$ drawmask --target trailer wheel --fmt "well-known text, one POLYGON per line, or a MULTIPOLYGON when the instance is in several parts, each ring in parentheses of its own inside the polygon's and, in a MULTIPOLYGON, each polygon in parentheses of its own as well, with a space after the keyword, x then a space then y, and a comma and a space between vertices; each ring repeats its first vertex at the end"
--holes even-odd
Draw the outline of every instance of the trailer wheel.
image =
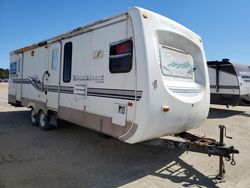
POLYGON ((39 113, 39 119, 38 117, 39 123, 39 128, 42 130, 47 131, 51 129, 51 127, 48 122, 48 116, 41 110, 39 113))
POLYGON ((31 108, 30 115, 31 122, 33 126, 38 126, 38 115, 35 111, 34 108, 31 108))

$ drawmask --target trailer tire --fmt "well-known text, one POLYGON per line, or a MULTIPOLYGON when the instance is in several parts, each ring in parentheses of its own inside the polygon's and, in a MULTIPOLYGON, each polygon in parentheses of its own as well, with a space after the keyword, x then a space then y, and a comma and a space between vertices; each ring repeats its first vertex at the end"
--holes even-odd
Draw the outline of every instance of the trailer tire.
POLYGON ((38 126, 38 115, 35 111, 33 107, 32 106, 30 112, 30 116, 31 124, 34 126, 38 126))
POLYGON ((40 129, 46 131, 50 130, 51 129, 51 125, 50 127, 48 120, 48 116, 42 111, 44 110, 40 110, 38 118, 39 126, 40 129))

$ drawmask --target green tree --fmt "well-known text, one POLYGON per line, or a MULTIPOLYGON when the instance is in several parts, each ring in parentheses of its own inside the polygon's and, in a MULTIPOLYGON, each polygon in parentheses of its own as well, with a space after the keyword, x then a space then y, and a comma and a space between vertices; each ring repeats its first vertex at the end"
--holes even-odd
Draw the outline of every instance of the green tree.
POLYGON ((9 78, 9 69, 4 69, 0 68, 0 79, 5 79, 9 78))

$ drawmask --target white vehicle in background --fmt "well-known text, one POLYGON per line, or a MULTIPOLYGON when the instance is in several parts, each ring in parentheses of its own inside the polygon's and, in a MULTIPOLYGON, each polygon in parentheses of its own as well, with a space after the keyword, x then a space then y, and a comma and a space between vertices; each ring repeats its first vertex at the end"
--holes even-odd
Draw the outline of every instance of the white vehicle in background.
POLYGON ((235 63, 230 62, 229 59, 224 59, 221 61, 208 61, 207 63, 208 65, 210 82, 211 102, 212 104, 233 105, 233 106, 240 105, 250 105, 250 71, 248 66, 243 64, 235 63))
POLYGON ((208 71, 201 38, 190 30, 167 18, 147 10, 135 7, 122 14, 81 27, 39 43, 16 50, 10 53, 10 73, 8 102, 16 106, 25 106, 31 109, 31 120, 33 125, 39 125, 41 129, 46 130, 50 129, 51 125, 55 125, 57 118, 65 120, 117 138, 128 143, 135 143, 160 137, 166 135, 178 133, 199 127, 207 117, 210 103, 210 91, 208 71))

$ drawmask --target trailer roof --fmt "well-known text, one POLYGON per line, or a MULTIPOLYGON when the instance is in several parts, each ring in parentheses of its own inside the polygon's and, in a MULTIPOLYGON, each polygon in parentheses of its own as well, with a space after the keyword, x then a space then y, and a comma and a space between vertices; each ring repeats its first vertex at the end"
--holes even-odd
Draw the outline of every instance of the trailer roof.
POLYGON ((221 61, 216 60, 214 61, 207 61, 207 65, 210 66, 214 66, 221 65, 219 66, 228 65, 232 65, 232 63, 228 60, 230 59, 224 59, 221 61))
POLYGON ((229 59, 223 59, 220 61, 217 60, 213 61, 207 61, 207 65, 209 66, 213 66, 220 65, 220 66, 227 65, 231 65, 235 67, 247 67, 248 65, 243 64, 230 61, 229 59))
POLYGON ((222 59, 221 61, 215 60, 217 61, 207 61, 208 68, 209 67, 218 67, 216 66, 222 67, 229 66, 233 67, 234 70, 238 73, 244 71, 245 71, 249 72, 250 70, 249 66, 245 64, 243 64, 232 62, 228 59, 222 59))

